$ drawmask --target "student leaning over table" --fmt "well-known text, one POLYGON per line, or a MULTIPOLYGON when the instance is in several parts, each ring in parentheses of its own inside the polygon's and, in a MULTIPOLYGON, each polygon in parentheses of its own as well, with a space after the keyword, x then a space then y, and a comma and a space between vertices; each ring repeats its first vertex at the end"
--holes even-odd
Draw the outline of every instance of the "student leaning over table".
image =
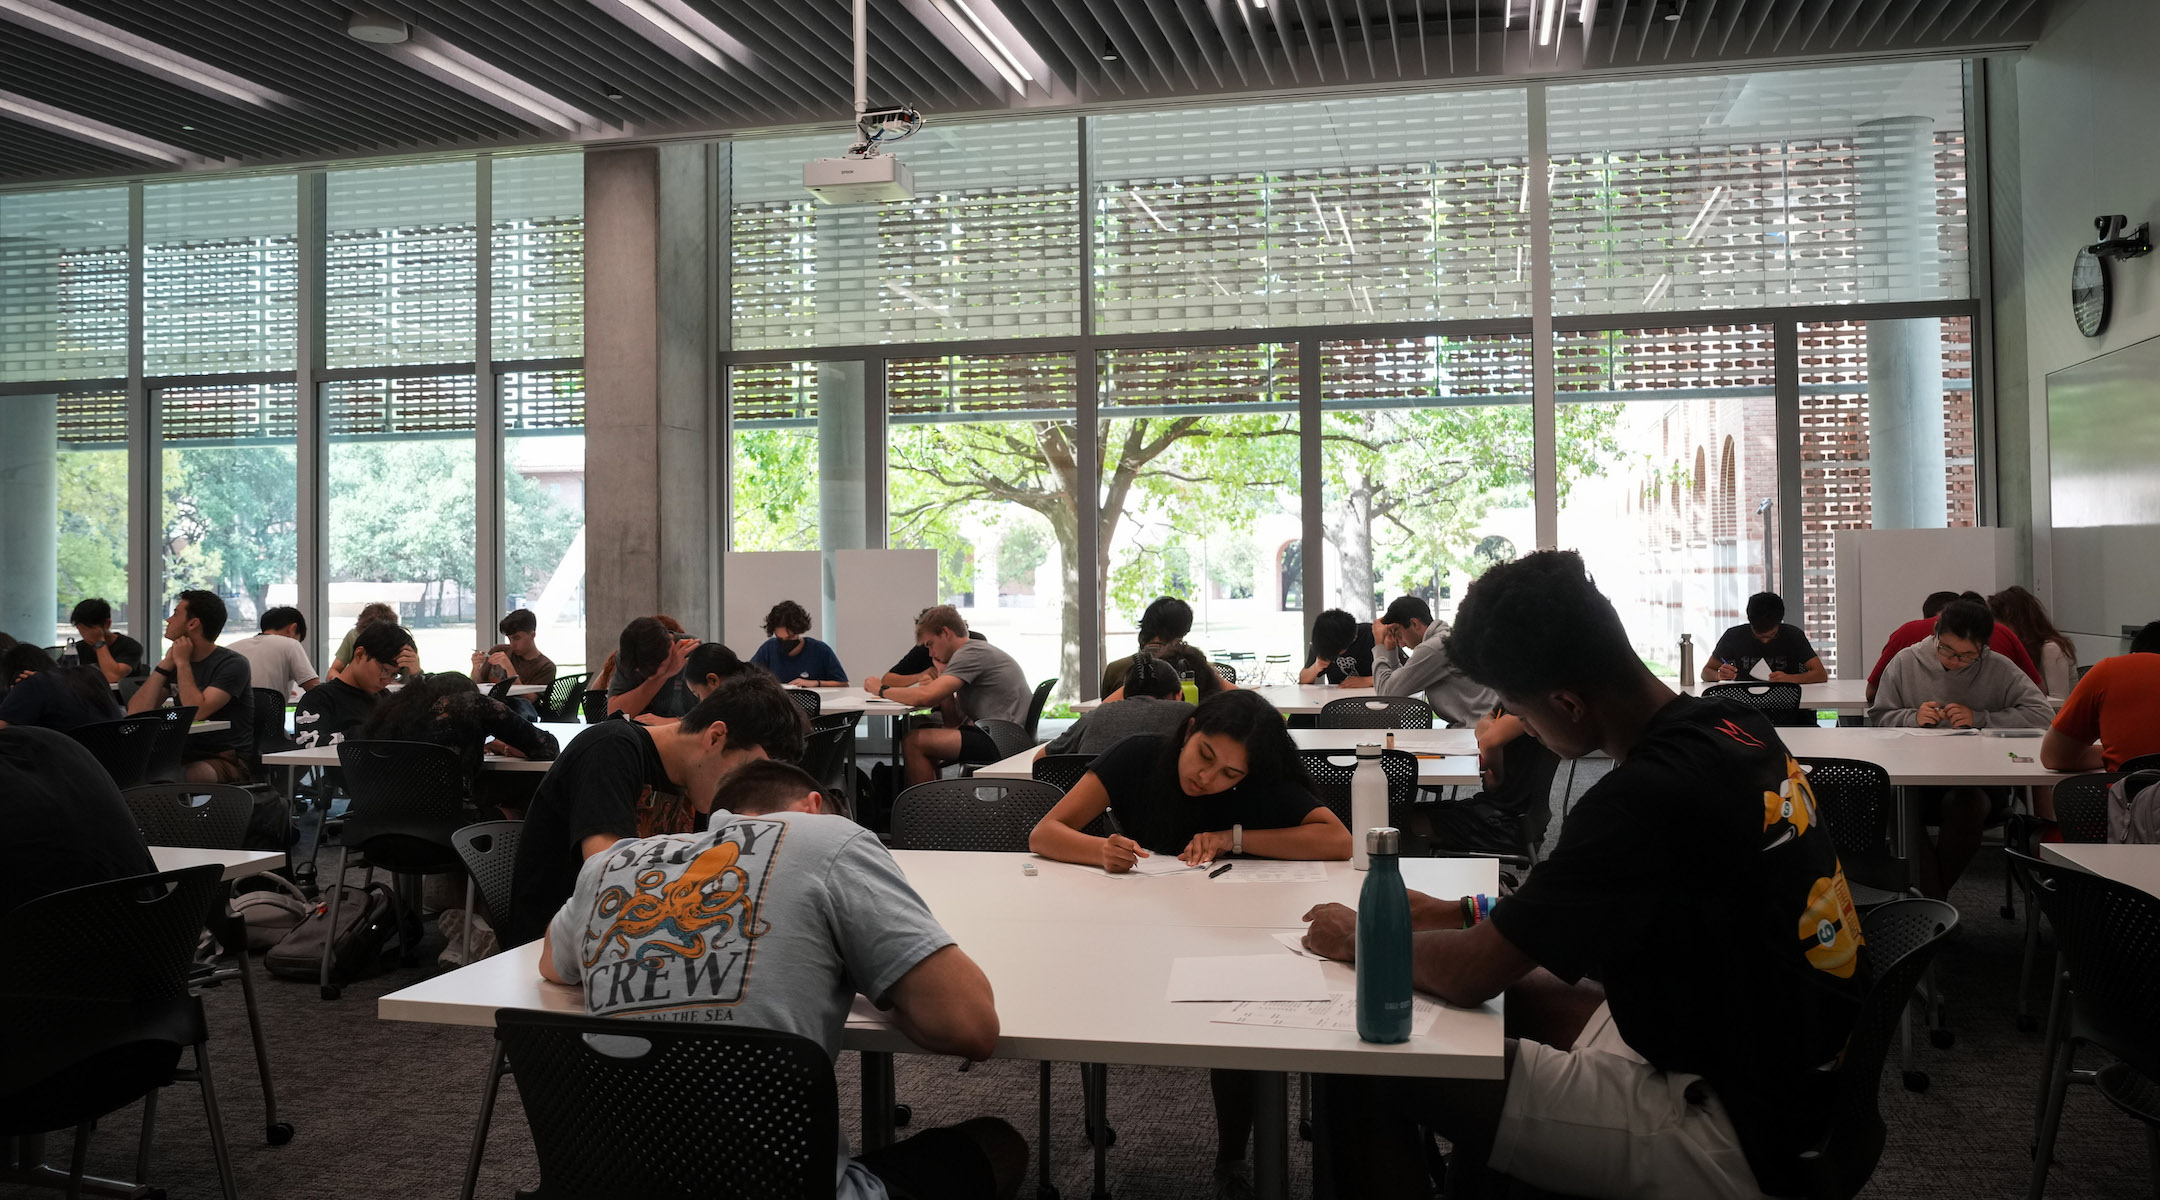
MULTIPOLYGON (((894 1024, 923 1050, 981 1061, 995 1051, 999 1024, 989 980, 933 916, 874 834, 842 816, 826 814, 816 782, 791 764, 763 760, 741 767, 696 805, 710 814, 707 831, 617 841, 583 862, 573 892, 552 916, 539 966, 546 979, 580 986, 588 1011, 598 1016, 719 1023, 790 1032, 815 1041, 836 1058, 849 1009, 858 991, 889 1012, 894 1024)), ((923 1132, 851 1160, 843 1133, 835 1192, 839 1200, 1008 1200, 1026 1175, 1028 1144, 1010 1125, 992 1117, 923 1132)))
MULTIPOLYGON (((1380 1200, 1428 1196, 1424 1129, 1452 1143, 1448 1194, 1463 1199, 1501 1191, 1488 1169, 1545 1190, 1589 1197, 1747 1197, 1800 1191, 1799 1156, 1824 1135, 1840 1057, 1870 982, 1856 912, 1804 774, 1760 714, 1672 693, 1634 654, 1625 627, 1572 552, 1542 551, 1491 569, 1468 589, 1447 646, 1452 660, 1489 687, 1542 744, 1571 759, 1602 749, 1619 764, 1576 803, 1553 850, 1517 892, 1494 905, 1412 894, 1415 986, 1456 1005, 1478 1005, 1506 992, 1508 1041, 1504 1083, 1331 1077, 1325 1127, 1339 1195, 1380 1200)), ((1355 912, 1333 903, 1313 909, 1305 945, 1334 959, 1355 956, 1355 912)))
MULTIPOLYGON (((1312 795, 1306 771, 1278 710, 1252 691, 1229 690, 1205 700, 1177 734, 1131 736, 1099 756, 1082 778, 1032 831, 1029 848, 1045 857, 1125 874, 1142 858, 1162 853, 1195 865, 1233 854, 1292 860, 1343 860, 1351 857, 1352 839, 1340 820, 1312 795), (1081 831, 1109 809, 1113 834, 1100 838, 1081 831)), ((1252 1194, 1246 1155, 1253 1122, 1256 1077, 1249 1072, 1213 1070, 1210 1075, 1218 1128, 1215 1195, 1234 1199, 1252 1194)))

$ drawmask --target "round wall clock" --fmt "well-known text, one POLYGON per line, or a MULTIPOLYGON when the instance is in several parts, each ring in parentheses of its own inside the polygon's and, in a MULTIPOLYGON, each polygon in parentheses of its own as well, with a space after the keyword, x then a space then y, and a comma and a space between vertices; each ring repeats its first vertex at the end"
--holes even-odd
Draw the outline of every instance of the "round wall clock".
POLYGON ((2089 247, 2079 250, 2074 262, 2071 285, 2071 301, 2073 313, 2080 333, 2089 338, 2099 336, 2106 328, 2110 314, 2110 280, 2107 261, 2089 247))

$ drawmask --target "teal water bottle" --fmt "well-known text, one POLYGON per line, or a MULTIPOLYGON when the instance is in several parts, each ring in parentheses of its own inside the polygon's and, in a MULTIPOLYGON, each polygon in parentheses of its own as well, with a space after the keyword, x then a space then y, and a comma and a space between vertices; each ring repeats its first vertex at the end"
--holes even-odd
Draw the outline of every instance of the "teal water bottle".
POLYGON ((1356 932, 1356 1016, 1358 1036, 1364 1041, 1385 1044, 1407 1042, 1412 1023, 1411 921, 1406 889, 1399 870, 1400 833, 1392 827, 1380 827, 1364 832, 1369 867, 1360 895, 1356 932))

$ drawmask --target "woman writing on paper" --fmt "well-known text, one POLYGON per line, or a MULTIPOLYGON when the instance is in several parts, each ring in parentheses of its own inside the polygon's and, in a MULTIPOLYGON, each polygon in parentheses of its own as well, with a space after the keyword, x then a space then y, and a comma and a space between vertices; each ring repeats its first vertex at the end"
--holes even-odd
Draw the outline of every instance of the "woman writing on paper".
MULTIPOLYGON (((1163 854, 1196 865, 1234 854, 1293 860, 1342 860, 1351 857, 1352 837, 1339 819, 1312 795, 1307 774, 1279 711, 1252 691, 1230 690, 1207 698, 1175 734, 1130 736, 1100 755, 1083 777, 1031 832, 1030 849, 1045 857, 1126 874, 1142 859, 1163 854), (1082 831, 1107 813, 1108 837, 1082 831)), ((1254 1082, 1250 1072, 1211 1071, 1219 1138, 1215 1174, 1216 1195, 1234 1197, 1252 1194, 1246 1152, 1253 1121, 1254 1082)))

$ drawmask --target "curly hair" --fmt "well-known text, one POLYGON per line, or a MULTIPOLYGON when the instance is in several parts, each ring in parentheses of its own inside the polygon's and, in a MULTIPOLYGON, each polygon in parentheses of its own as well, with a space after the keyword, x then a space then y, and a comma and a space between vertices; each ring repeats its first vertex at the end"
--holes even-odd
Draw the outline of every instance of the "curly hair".
POLYGON ((798 636, 807 634, 811 627, 811 618, 803 606, 793 600, 783 600, 772 607, 765 618, 763 629, 768 636, 774 635, 776 630, 784 628, 795 632, 798 636))
POLYGON ((1191 675, 1200 699, 1204 700, 1226 690, 1226 683, 1203 653, 1188 643, 1180 641, 1166 646, 1156 653, 1155 657, 1171 664, 1181 674, 1191 675))
POLYGON ((1644 668, 1611 601, 1598 590, 1576 551, 1545 550, 1491 567, 1467 589, 1444 647, 1447 657, 1471 678, 1505 696, 1530 696, 1557 688, 1598 689, 1617 686, 1644 668))

